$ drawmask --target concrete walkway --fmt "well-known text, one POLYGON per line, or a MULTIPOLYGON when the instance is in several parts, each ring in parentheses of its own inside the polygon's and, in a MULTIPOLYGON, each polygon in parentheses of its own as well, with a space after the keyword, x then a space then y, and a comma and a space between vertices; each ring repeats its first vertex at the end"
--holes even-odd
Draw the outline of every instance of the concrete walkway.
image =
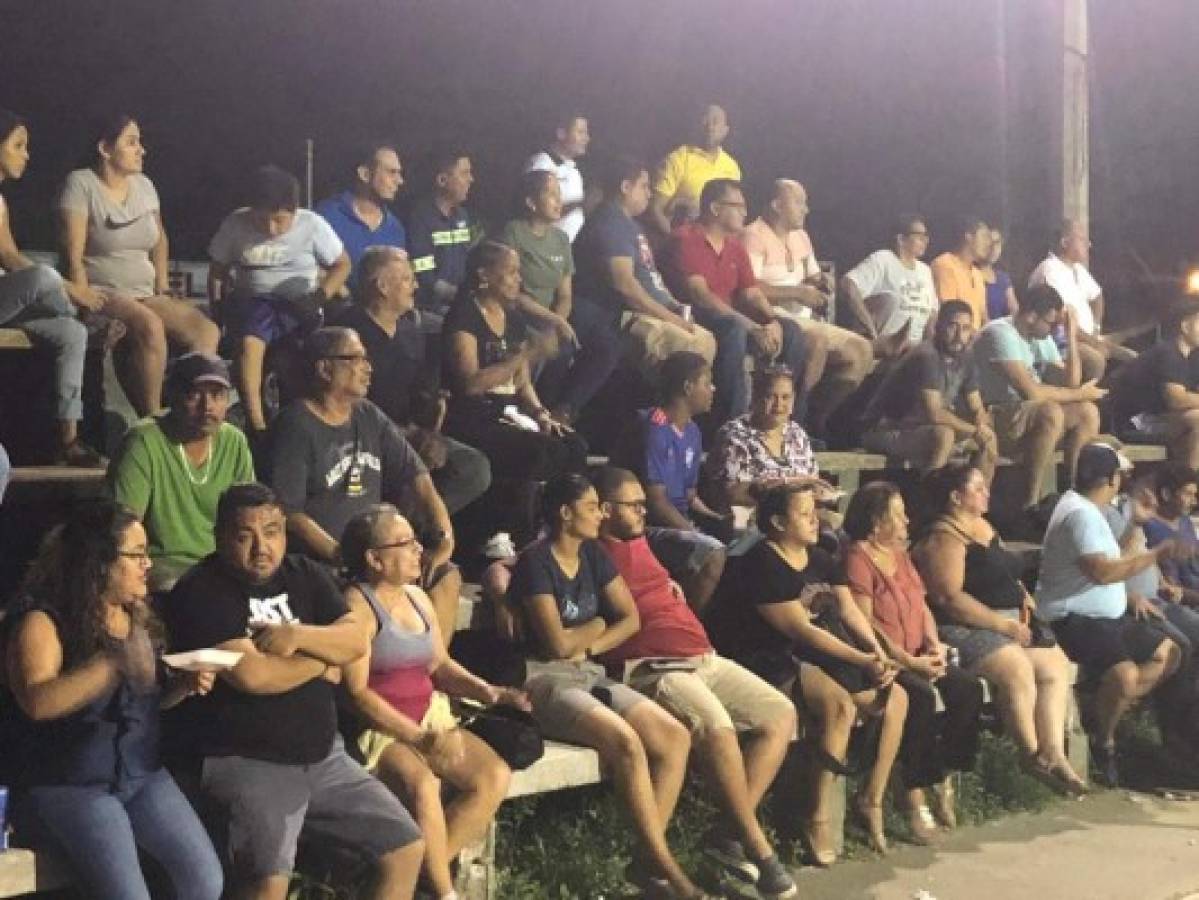
POLYGON ((896 843, 888 857, 845 861, 826 871, 805 868, 799 875, 800 897, 806 900, 995 900, 1034 898, 1050 900, 1199 900, 1199 801, 1164 800, 1151 796, 1114 790, 1076 802, 1062 801, 1043 813, 1015 815, 987 825, 959 829, 930 849, 896 843))

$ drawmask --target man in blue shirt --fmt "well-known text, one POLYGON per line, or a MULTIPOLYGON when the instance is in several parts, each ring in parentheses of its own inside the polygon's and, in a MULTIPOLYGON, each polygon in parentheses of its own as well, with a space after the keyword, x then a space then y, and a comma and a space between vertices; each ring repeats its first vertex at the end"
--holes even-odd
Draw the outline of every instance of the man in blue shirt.
POLYGON ((1172 676, 1181 665, 1181 649, 1159 624, 1163 614, 1144 597, 1128 594, 1125 580, 1180 553, 1178 542, 1166 541, 1150 551, 1125 555, 1101 510, 1112 502, 1119 492, 1124 471, 1133 468, 1125 457, 1109 445, 1092 442, 1079 452, 1074 488, 1063 495, 1055 508, 1046 531, 1036 595, 1039 613, 1052 624, 1056 637, 1065 652, 1082 669, 1082 679, 1098 685, 1090 730, 1091 755, 1102 781, 1112 787, 1120 781, 1115 758, 1115 733, 1118 722, 1135 703, 1172 676))
POLYGON ((407 222, 408 250, 419 285, 417 304, 421 309, 444 315, 464 276, 467 253, 483 234, 464 205, 473 182, 471 159, 462 149, 456 147, 438 148, 431 156, 432 192, 414 205, 407 222))
POLYGON ((653 378, 658 365, 676 351, 694 351, 710 362, 715 358, 716 344, 711 333, 690 320, 690 309, 670 295, 655 264, 653 252, 636 218, 648 208, 650 193, 648 168, 637 159, 617 159, 602 183, 608 201, 589 217, 575 243, 576 282, 575 303, 593 302, 602 308, 613 325, 612 339, 617 339, 617 327, 623 330, 624 339, 631 343, 630 356, 653 378))
POLYGON ((372 246, 391 246, 406 250, 406 236, 404 227, 388 207, 394 200, 403 183, 401 162, 394 144, 378 141, 363 147, 359 155, 352 187, 323 201, 315 211, 327 220, 343 243, 351 262, 352 268, 348 283, 351 293, 357 288, 359 263, 365 250, 372 246))

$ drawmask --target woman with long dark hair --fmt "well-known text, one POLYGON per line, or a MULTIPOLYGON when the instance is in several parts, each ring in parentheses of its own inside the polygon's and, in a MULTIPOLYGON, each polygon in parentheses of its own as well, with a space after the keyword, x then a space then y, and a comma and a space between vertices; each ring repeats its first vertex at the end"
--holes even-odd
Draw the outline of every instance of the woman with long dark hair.
POLYGON ((984 678, 993 688, 1006 730, 1021 752, 1024 769, 1063 792, 1082 793, 1087 788, 1065 755, 1064 740, 1071 682, 1069 661, 1049 628, 1034 618, 1036 603, 1021 582, 1022 560, 1006 548, 986 517, 990 496, 987 480, 979 470, 967 464, 952 464, 930 474, 926 480, 926 501, 934 518, 912 550, 942 623, 940 631, 945 641, 959 649, 962 669, 974 676, 984 678))
POLYGON ((977 679, 950 662, 948 649, 941 638, 926 599, 925 585, 907 553, 908 523, 900 490, 888 482, 872 482, 853 494, 842 527, 853 542, 845 553, 847 578, 856 602, 872 621, 890 656, 901 666, 898 681, 909 694, 909 706, 900 753, 905 788, 904 803, 914 840, 925 844, 936 834, 938 822, 947 829, 957 825, 951 772, 972 769, 979 742, 979 719, 984 697, 977 679), (943 697, 945 713, 938 717, 935 690, 943 697), (931 787, 935 794, 931 810, 926 802, 924 790, 931 787))
POLYGON ((221 866, 203 826, 159 759, 159 709, 212 689, 213 673, 182 673, 168 679, 160 675, 161 628, 147 605, 149 558, 145 531, 131 512, 106 500, 86 505, 48 536, 27 580, 22 602, 4 623, 6 684, 16 704, 8 704, 21 757, 13 767, 15 822, 19 833, 36 845, 48 844, 70 863, 87 896, 116 900, 149 900, 150 893, 138 861, 139 849, 157 861, 170 879, 177 900, 216 900, 222 889, 221 866))
POLYGON ((168 336, 189 351, 216 352, 220 334, 217 325, 189 302, 171 295, 168 276, 169 247, 156 188, 143 171, 146 153, 137 119, 123 112, 101 120, 95 132, 92 164, 69 173, 58 199, 62 249, 71 296, 82 308, 102 312, 124 324, 132 347, 129 399, 140 415, 159 412, 168 336))
POLYGON ((653 701, 610 677, 593 659, 625 641, 639 629, 638 612, 628 588, 598 540, 602 512, 596 490, 582 474, 564 474, 546 483, 542 497, 542 512, 549 534, 521 553, 505 603, 513 609, 530 658, 526 686, 536 718, 546 736, 592 747, 598 752, 603 767, 611 773, 619 795, 632 820, 638 846, 628 874, 657 898, 702 898, 706 896, 691 882, 671 852, 664 835, 683 783, 691 740, 687 729, 653 701))
MULTIPOLYGON (((78 423, 82 416, 82 386, 88 332, 81 322, 61 276, 50 267, 34 263, 21 253, 14 240, 7 205, 0 195, 0 325, 20 328, 35 342, 50 347, 54 353, 56 413, 58 424, 57 462, 76 466, 103 467, 108 461, 78 438, 78 423)), ((24 173, 30 157, 28 126, 21 118, 6 110, 0 110, 0 182, 19 179, 24 173)))

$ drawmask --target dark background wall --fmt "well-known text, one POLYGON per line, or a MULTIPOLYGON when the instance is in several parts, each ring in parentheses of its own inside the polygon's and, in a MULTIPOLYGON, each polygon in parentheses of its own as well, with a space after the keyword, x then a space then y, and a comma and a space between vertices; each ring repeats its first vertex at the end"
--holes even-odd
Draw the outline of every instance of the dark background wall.
MULTIPOLYGON (((177 256, 199 257, 221 216, 238 202, 241 178, 253 165, 272 160, 302 174, 305 137, 316 140, 317 195, 336 189, 354 142, 376 134, 396 135, 405 149, 412 193, 420 153, 436 138, 457 137, 474 155, 478 178, 473 203, 491 221, 501 221, 521 158, 541 144, 555 109, 577 107, 592 118, 592 158, 628 150, 655 160, 683 137, 696 104, 712 98, 727 106, 734 131, 728 143, 756 193, 780 174, 809 184, 817 249, 844 269, 888 236, 890 219, 905 209, 923 210, 943 238, 955 214, 972 211, 1001 220, 1012 230, 1012 267, 1018 274, 1039 256, 1056 215, 1050 195, 1055 164, 1050 139, 1057 106, 1055 29, 1045 15, 1053 0, 689 0, 120 0, 0 2, 0 103, 29 117, 33 134, 34 163, 23 182, 5 186, 20 240, 29 246, 52 246, 51 196, 64 175, 89 150, 88 122, 97 109, 120 107, 139 115, 150 152, 146 170, 157 183, 177 256)), ((1192 252, 1199 191, 1192 174, 1198 115, 1195 17, 1189 0, 1155 0, 1138 4, 1093 3, 1093 223, 1096 268, 1116 286, 1140 271, 1131 250, 1155 272, 1175 272, 1192 252)))

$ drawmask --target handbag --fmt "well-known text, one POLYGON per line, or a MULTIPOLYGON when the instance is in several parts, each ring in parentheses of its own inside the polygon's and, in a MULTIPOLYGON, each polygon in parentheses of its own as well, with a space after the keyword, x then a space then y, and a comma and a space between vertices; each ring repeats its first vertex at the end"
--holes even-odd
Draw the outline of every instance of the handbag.
POLYGON ((511 770, 518 771, 529 767, 544 755, 544 741, 540 730, 531 714, 519 709, 504 705, 484 706, 461 700, 462 714, 459 725, 487 743, 507 764, 511 770))

